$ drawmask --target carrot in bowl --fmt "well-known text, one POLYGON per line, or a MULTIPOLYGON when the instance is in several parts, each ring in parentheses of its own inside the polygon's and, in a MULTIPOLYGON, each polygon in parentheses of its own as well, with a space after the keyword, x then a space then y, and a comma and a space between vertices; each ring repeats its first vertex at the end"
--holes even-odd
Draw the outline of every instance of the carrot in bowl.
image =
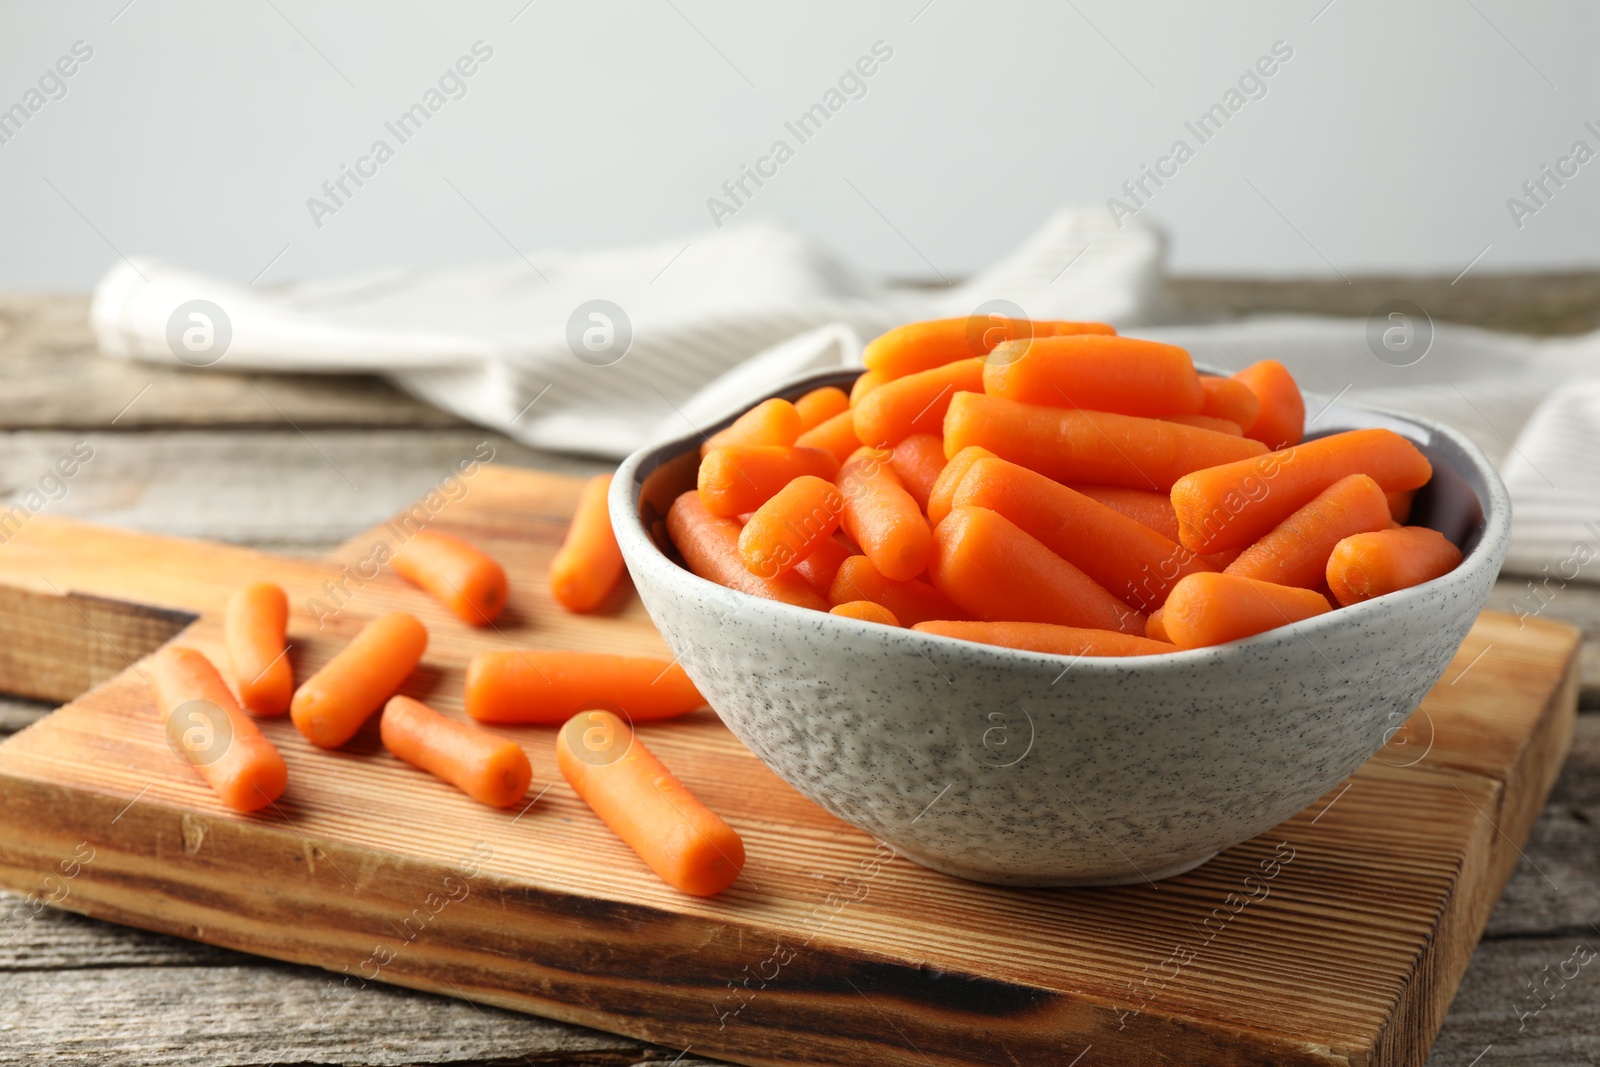
POLYGON ((888 609, 870 600, 846 601, 830 609, 830 614, 896 627, 901 625, 895 615, 888 609))
POLYGON ((838 568, 828 593, 829 603, 835 606, 864 600, 878 604, 894 615, 901 625, 908 626, 934 619, 963 619, 967 614, 952 601, 927 582, 917 579, 898 581, 883 576, 864 555, 854 555, 844 560, 838 568))
POLYGON ((800 417, 801 432, 806 432, 816 427, 825 421, 849 410, 850 406, 848 393, 835 386, 825 386, 809 391, 793 403, 800 417))
POLYGON ((549 580, 552 596, 567 610, 580 613, 592 612, 604 602, 619 581, 624 569, 624 562, 610 521, 607 499, 612 475, 604 474, 593 477, 585 483, 563 543, 549 565, 549 580))
POLYGON ((935 434, 913 434, 902 439, 893 449, 891 465, 906 489, 921 508, 926 512, 930 496, 939 476, 947 465, 941 438, 935 434))
POLYGON ((697 491, 691 490, 680 495, 669 508, 666 524, 669 537, 691 572, 712 582, 756 596, 823 611, 829 607, 822 596, 802 577, 790 570, 769 578, 755 575, 745 566, 738 547, 741 528, 736 521, 710 514, 705 508, 697 491))
POLYGON ((774 398, 762 402, 743 414, 726 428, 703 442, 699 451, 703 458, 715 449, 735 444, 749 445, 792 446, 803 427, 802 416, 794 404, 781 398, 774 398))
POLYGON ((908 435, 923 433, 939 434, 951 398, 961 391, 983 391, 985 379, 984 359, 972 358, 942 365, 932 369, 900 377, 885 383, 861 398, 853 408, 853 425, 856 436, 865 445, 891 449, 908 435))
POLYGON ((840 465, 862 444, 855 434, 852 412, 848 410, 831 417, 799 435, 795 443, 797 447, 819 448, 831 453, 840 465))
POLYGON ((287 769, 280 753, 241 709, 214 666, 202 653, 188 647, 170 646, 150 657, 145 666, 171 745, 188 759, 226 807, 239 812, 252 812, 268 805, 281 795, 287 783, 287 769))
POLYGON ((889 377, 879 372, 869 370, 859 376, 853 384, 849 396, 849 400, 852 408, 859 403, 863 397, 889 380, 889 377))
POLYGON ((908 323, 890 330, 868 343, 863 350, 863 363, 872 371, 894 378, 931 369, 953 361, 985 355, 1002 342, 1038 337, 1078 334, 1115 334, 1114 327, 1101 323, 1016 319, 994 314, 908 323))
POLYGON ((855 550, 836 535, 822 541, 814 550, 795 565, 794 570, 819 593, 826 597, 840 567, 845 560, 855 554, 855 550))
POLYGON ((1239 424, 1232 421, 1202 414, 1161 415, 1162 420, 1235 436, 1243 436, 1243 432, 1239 424))
POLYGON ((1168 642, 1112 631, 1033 622, 999 622, 938 620, 920 623, 913 627, 916 631, 1023 650, 1067 656, 1120 657, 1159 654, 1177 651, 1176 647, 1168 642))
POLYGON ((1224 572, 1287 586, 1316 589, 1323 583, 1327 562, 1336 544, 1349 535, 1385 529, 1391 520, 1384 491, 1367 474, 1355 474, 1337 481, 1249 547, 1224 572))
POLYGON ((843 495, 842 528, 884 576, 899 580, 911 579, 926 570, 933 551, 933 535, 917 503, 904 487, 890 465, 891 453, 862 447, 841 469, 836 483, 843 495))
POLYGON ((701 460, 698 472, 698 492, 707 511, 717 516, 732 517, 754 511, 795 478, 810 474, 831 481, 840 468, 832 454, 822 449, 787 446, 755 445, 730 445, 716 448, 701 460))
POLYGON ((508 581, 505 571, 498 562, 462 538, 437 530, 424 529, 418 531, 393 554, 390 565, 407 581, 422 588, 464 622, 476 626, 487 626, 503 612, 508 594, 508 581))
POLYGON ((741 837, 693 795, 645 746, 625 722, 606 710, 585 710, 571 717, 561 728, 556 741, 558 764, 565 780, 606 825, 670 886, 690 895, 709 896, 722 892, 736 879, 746 860, 741 837))
POLYGON ((844 503, 841 493, 830 481, 807 474, 793 480, 756 510, 741 531, 738 540, 739 555, 748 570, 759 576, 771 578, 793 567, 827 541, 838 527, 844 503))
POLYGON ((1173 590, 1164 607, 1162 625, 1169 639, 1180 648, 1196 648, 1234 641, 1328 612, 1332 608, 1326 598, 1314 590, 1284 586, 1228 574, 1207 573, 1187 575, 1173 590))
POLYGON ((1335 547, 1326 565, 1326 580, 1334 596, 1341 605, 1348 605, 1420 584, 1449 573, 1460 563, 1463 557, 1459 548, 1437 531, 1423 527, 1401 527, 1357 534, 1344 538, 1335 547))
POLYGON ((1173 542, 1179 542, 1179 524, 1169 494, 1128 487, 1074 484, 1073 489, 1141 523, 1173 542))
POLYGON ((294 688, 292 667, 287 656, 286 630, 288 615, 287 595, 280 586, 269 582, 257 582, 235 592, 227 603, 224 626, 228 659, 242 703, 251 713, 262 716, 280 716, 288 711, 294 688))
POLYGON ((477 653, 469 663, 465 688, 465 706, 469 717, 481 722, 553 725, 561 723, 581 709, 605 703, 619 708, 635 721, 652 721, 680 716, 705 705, 705 700, 677 662, 663 659, 571 650, 496 650, 477 653))
POLYGON ((951 455, 935 482, 929 494, 925 509, 930 524, 935 527, 948 515, 957 488, 971 466, 981 459, 996 458, 993 452, 979 446, 969 446, 951 455))
POLYGON ((1271 449, 1276 450, 1300 443, 1304 435, 1305 410, 1303 397, 1295 380, 1282 364, 1274 360, 1263 360, 1236 373, 1233 378, 1247 386, 1255 395, 1259 404, 1258 416, 1245 431, 1247 436, 1263 442, 1271 449))
POLYGON ((1394 521, 1403 525, 1409 518, 1417 490, 1406 490, 1408 491, 1388 492, 1386 496, 1391 516, 1394 521))
POLYGON ((1226 420, 1235 424, 1245 431, 1251 429, 1260 413, 1261 406, 1260 401, 1248 385, 1234 378, 1214 375, 1205 375, 1200 378, 1203 395, 1203 401, 1200 414, 1226 420))
POLYGON ((1146 621, 1145 636, 1150 639, 1164 642, 1168 642, 1164 620, 1164 607, 1150 613, 1146 621))
POLYGON ((1122 336, 1081 334, 1007 342, 993 348, 985 363, 982 388, 987 394, 1029 404, 1154 417, 1200 413, 1203 401, 1200 378, 1187 351, 1177 346, 1122 336))
POLYGON ((369 717, 391 697, 419 663, 428 643, 428 631, 413 615, 395 611, 373 620, 320 670, 298 688, 291 703, 291 716, 297 728, 316 746, 335 749, 351 739, 369 717))
POLYGON ((451 784, 484 805, 502 808, 512 806, 526 793, 532 777, 531 764, 518 743, 445 716, 420 701, 397 695, 387 702, 380 721, 382 744, 393 755, 451 784))

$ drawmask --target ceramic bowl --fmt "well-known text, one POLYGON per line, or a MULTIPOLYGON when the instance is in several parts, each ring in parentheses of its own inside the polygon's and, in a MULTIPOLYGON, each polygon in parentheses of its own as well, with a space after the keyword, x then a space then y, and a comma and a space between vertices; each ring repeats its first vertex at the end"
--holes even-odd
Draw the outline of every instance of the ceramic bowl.
MULTIPOLYGON (((1503 484, 1481 452, 1457 432, 1430 421, 1307 397, 1316 435, 1363 427, 1388 427, 1412 440, 1434 464, 1434 481, 1417 495, 1411 521, 1438 529, 1464 549, 1466 559, 1453 572, 1429 583, 1227 645, 1133 659, 1070 658, 994 647, 832 616, 731 591, 686 571, 665 535, 664 514, 676 495, 694 486, 701 434, 694 432, 638 452, 621 464, 608 503, 623 556, 648 612, 688 673, 729 728, 773 771, 820 806, 927 867, 966 879, 1011 886, 1078 886, 1141 883, 1179 874, 1297 813, 1374 755, 1438 681, 1485 602, 1506 550, 1511 507, 1503 484)), ((831 371, 796 378, 766 395, 793 398, 821 385, 848 383, 856 372, 831 371)), ((718 430, 763 395, 705 430, 718 430)))

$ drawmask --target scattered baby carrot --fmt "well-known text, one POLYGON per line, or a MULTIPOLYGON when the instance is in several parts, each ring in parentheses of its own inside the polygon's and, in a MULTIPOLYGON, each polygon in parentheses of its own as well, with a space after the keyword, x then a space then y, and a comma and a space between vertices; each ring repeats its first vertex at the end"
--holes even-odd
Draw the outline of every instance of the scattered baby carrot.
POLYGON ((1267 450, 1260 442, 1159 420, 1117 414, 1031 405, 978 393, 958 393, 952 400, 943 426, 947 456, 971 445, 983 446, 1001 457, 1064 483, 1084 482, 1165 491, 1187 473, 1256 456, 1267 450))
POLYGON ((1143 635, 1145 616, 1131 609, 1081 571, 999 514, 979 507, 954 507, 936 532, 937 550, 930 572, 935 587, 971 615, 981 620, 1047 622, 1143 635))
POLYGON ((1386 497, 1375 481, 1363 473, 1341 478, 1250 546, 1228 567, 1224 573, 1313 590, 1323 583, 1327 563, 1335 545, 1350 535, 1385 529, 1391 521, 1386 497))
POLYGON ((973 358, 945 364, 929 370, 906 375, 887 382, 862 397, 853 408, 853 424, 856 436, 864 444, 889 449, 911 434, 940 432, 951 398, 962 391, 982 391, 985 386, 985 364, 983 358, 973 358))
POLYGON ((1247 431, 1254 425, 1261 408, 1260 401, 1248 385, 1234 378, 1215 375, 1202 375, 1200 379, 1203 395, 1201 414, 1229 421, 1240 427, 1242 431, 1247 431))
POLYGON ((741 530, 738 540, 739 555, 748 570, 759 576, 771 578, 791 568, 831 538, 839 524, 844 502, 842 494, 830 481, 807 475, 796 478, 758 508, 741 530))
POLYGON ((280 753, 241 709, 214 666, 202 653, 187 647, 169 646, 149 659, 145 666, 171 745, 188 759, 227 808, 241 812, 255 811, 270 804, 282 794, 287 782, 287 769, 280 753))
POLYGON ((980 459, 996 458, 993 452, 979 446, 969 446, 951 456, 932 487, 925 508, 930 524, 935 527, 948 515, 956 489, 970 467, 980 459))
POLYGON ((832 454, 840 465, 862 444, 855 434, 852 411, 846 411, 829 418, 818 425, 802 433, 795 441, 796 446, 822 449, 832 454))
POLYGON ((1336 545, 1327 563, 1326 579, 1334 596, 1341 605, 1348 605, 1414 586, 1449 573, 1463 558, 1459 548, 1437 531, 1423 527, 1401 527, 1357 534, 1345 538, 1336 545))
POLYGON ((859 376, 853 384, 848 397, 852 408, 866 395, 889 380, 888 376, 878 372, 869 370, 859 376))
POLYGON ((741 529, 737 521, 713 515, 704 508, 698 491, 691 490, 680 495, 669 508, 666 524, 669 538, 679 551, 691 572, 712 582, 756 596, 817 610, 826 610, 828 606, 822 596, 797 574, 787 571, 769 579, 755 575, 744 565, 738 546, 741 529))
POLYGON ((909 323, 886 332, 867 344, 863 352, 863 363, 872 371, 894 378, 923 371, 958 360, 986 355, 1000 343, 1020 339, 1077 334, 1115 334, 1114 328, 1104 323, 1053 321, 1032 321, 994 314, 909 323))
POLYGON ((991 350, 984 367, 982 389, 990 395, 1028 404, 1154 417, 1200 413, 1203 397, 1200 380, 1187 351, 1177 346, 1120 336, 1081 334, 1005 342, 991 350))
POLYGON ((845 391, 835 386, 824 386, 808 392, 793 403, 800 417, 801 432, 811 430, 828 419, 850 410, 849 396, 845 391))
POLYGON ((558 763, 563 777, 599 818, 663 880, 683 893, 710 897, 726 889, 737 877, 745 862, 744 846, 738 834, 694 796, 645 746, 625 722, 605 710, 584 710, 571 717, 559 731, 556 742, 558 763))
POLYGON ((550 564, 549 579, 552 596, 567 610, 580 613, 592 612, 604 602, 619 581, 624 569, 624 563, 610 520, 607 500, 612 475, 597 475, 585 483, 563 543, 550 564))
POLYGON ((395 552, 390 564, 401 577, 423 589, 464 622, 476 626, 487 626, 503 612, 508 594, 508 579, 502 566, 480 549, 461 538, 438 530, 424 529, 418 531, 395 552))
POLYGON ((1314 590, 1279 585, 1229 574, 1201 573, 1187 576, 1174 588, 1166 603, 1162 623, 1168 638, 1180 648, 1196 648, 1230 642, 1331 611, 1329 601, 1314 590))
POLYGON ((794 570, 816 591, 826 597, 841 564, 856 552, 836 535, 822 541, 811 553, 796 564, 794 570))
POLYGON ((634 721, 652 721, 680 716, 705 705, 705 700, 677 662, 656 658, 570 650, 507 650, 480 651, 469 663, 465 688, 465 706, 469 717, 481 722, 553 725, 563 722, 580 710, 602 704, 618 708, 634 721))
POLYGON ((1127 487, 1092 485, 1072 485, 1075 490, 1145 525, 1171 541, 1177 542, 1179 538, 1179 524, 1169 494, 1127 487))
POLYGON ((518 743, 442 715, 430 706, 399 694, 387 702, 380 720, 381 742, 391 754, 451 784, 486 806, 505 808, 514 804, 526 793, 532 778, 531 764, 518 743))
POLYGON ((703 442, 700 451, 703 458, 715 449, 730 445, 757 445, 792 446, 802 429, 802 418, 794 404, 781 398, 773 398, 760 403, 746 412, 726 428, 703 442))
POLYGON ((731 517, 754 511, 795 478, 810 474, 831 481, 840 468, 832 453, 817 448, 765 445, 730 445, 716 448, 702 459, 698 472, 698 491, 706 510, 715 515, 731 517))
POLYGON ((280 586, 269 582, 257 582, 237 591, 228 599, 224 627, 228 659, 242 703, 251 713, 262 716, 281 716, 288 711, 294 688, 292 667, 287 656, 286 631, 288 612, 287 594, 280 586))
POLYGON ((316 746, 335 749, 350 740, 367 720, 400 686, 419 663, 428 643, 428 631, 413 615, 395 611, 373 620, 320 670, 298 687, 291 704, 291 716, 297 728, 316 746))
POLYGON ((863 446, 841 469, 836 482, 843 496, 842 527, 849 537, 858 544, 877 569, 887 577, 899 580, 911 579, 926 570, 933 553, 933 534, 914 498, 908 493, 889 463, 890 453, 873 450, 863 446))
POLYGON ((1339 479, 1357 473, 1367 474, 1386 492, 1419 488, 1431 478, 1431 464, 1412 443, 1389 429, 1374 428, 1348 431, 1319 438, 1277 452, 1214 466, 1182 476, 1171 488, 1171 497, 1180 525, 1180 541, 1194 552, 1211 553, 1250 545, 1339 479))
POLYGON ((919 579, 896 581, 883 576, 864 555, 855 555, 844 560, 838 568, 828 594, 829 603, 834 606, 864 600, 876 603, 890 611, 902 625, 907 626, 934 619, 965 619, 967 613, 930 584, 919 579))
POLYGON ((901 625, 895 615, 888 609, 870 600, 846 601, 830 609, 830 614, 880 624, 897 627, 901 625))
POLYGON ((1177 652, 1176 646, 1164 641, 1100 629, 1083 628, 1036 622, 998 622, 937 620, 921 623, 912 628, 917 631, 993 645, 1057 655, 1101 657, 1122 657, 1177 652))
POLYGON ((1248 437, 1261 441, 1274 451, 1299 443, 1304 435, 1305 408, 1303 398, 1298 386, 1286 368, 1276 360, 1262 360, 1236 373, 1233 378, 1247 386, 1259 401, 1259 414, 1245 432, 1248 437))
POLYGON ((919 506, 926 512, 931 494, 939 476, 947 465, 941 438, 935 434, 919 434, 904 437, 893 449, 891 465, 904 486, 919 506))

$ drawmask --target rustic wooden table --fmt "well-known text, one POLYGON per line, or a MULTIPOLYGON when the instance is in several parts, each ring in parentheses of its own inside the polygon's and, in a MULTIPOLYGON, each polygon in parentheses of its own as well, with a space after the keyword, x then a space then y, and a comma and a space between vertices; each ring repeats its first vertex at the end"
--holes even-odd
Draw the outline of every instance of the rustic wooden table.
MULTIPOLYGON (((488 437, 500 462, 577 473, 600 470, 600 463, 534 451, 423 406, 375 380, 201 374, 107 361, 94 352, 82 296, 0 296, 0 494, 25 492, 59 455, 84 438, 95 455, 48 510, 108 524, 238 542, 289 554, 318 555, 421 494, 438 470, 488 437)), ((405 990, 372 987, 332 1016, 318 1017, 321 973, 47 910, 0 943, 0 1063, 453 1065, 519 1063, 592 1067, 653 1063, 708 1064, 691 1050, 665 1049, 568 1025, 405 990)), ((1545 612, 1585 629, 1580 718, 1573 753, 1496 910, 1438 1038, 1430 1063, 1450 1067, 1600 1063, 1600 961, 1564 983, 1555 975, 1581 944, 1600 952, 1600 586, 1561 589, 1545 612), (1517 1014, 1543 1001, 1537 1015, 1517 1014)), ((1600 326, 1600 274, 1536 278, 1358 279, 1351 284, 1187 279, 1171 285, 1177 303, 1214 313, 1297 310, 1364 315, 1387 299, 1407 296, 1436 317, 1531 333, 1572 333, 1600 326)), ((49 708, 0 698, 0 736, 22 728, 49 708)), ((1525 581, 1504 578, 1489 605, 1504 608, 1525 581)), ((0 915, 21 901, 0 891, 0 915)))

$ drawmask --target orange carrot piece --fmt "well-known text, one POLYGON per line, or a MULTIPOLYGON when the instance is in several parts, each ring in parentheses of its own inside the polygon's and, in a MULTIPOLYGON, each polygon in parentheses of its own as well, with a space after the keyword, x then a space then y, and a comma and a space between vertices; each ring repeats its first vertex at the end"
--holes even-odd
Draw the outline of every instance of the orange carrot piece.
POLYGON ((1180 648, 1196 648, 1234 641, 1327 612, 1332 608, 1325 597, 1313 590, 1274 584, 1229 574, 1205 573, 1189 575, 1174 588, 1165 606, 1162 623, 1170 640, 1180 648))
POLYGON ((843 561, 836 573, 828 595, 829 603, 836 606, 866 599, 889 610, 904 627, 935 619, 964 619, 968 614, 932 585, 919 579, 897 581, 884 577, 865 555, 854 555, 843 561))
POLYGON ((831 614, 879 624, 897 627, 901 625, 896 616, 888 609, 870 600, 846 601, 829 609, 831 614))
POLYGON ((234 592, 227 603, 224 626, 226 647, 231 670, 244 707, 254 714, 262 716, 281 716, 287 712, 294 688, 292 668, 287 655, 286 630, 288 615, 287 595, 280 586, 269 582, 258 582, 234 592))
POLYGON ((864 396, 853 408, 853 425, 857 437, 866 445, 891 448, 909 435, 918 433, 937 434, 941 431, 945 413, 953 396, 962 391, 983 391, 986 371, 983 358, 958 361, 889 381, 864 396))
POLYGON ((1341 478, 1241 553, 1224 573, 1301 588, 1316 589, 1323 583, 1327 563, 1335 545, 1350 535, 1385 529, 1391 521, 1386 497, 1375 481, 1363 473, 1341 478))
POLYGON ((753 595, 816 610, 828 610, 822 596, 797 574, 788 571, 770 579, 752 574, 744 564, 737 547, 741 527, 733 520, 713 515, 706 510, 697 491, 691 490, 680 495, 669 508, 667 519, 668 535, 692 573, 721 585, 753 595))
POLYGON ((446 781, 479 802, 492 807, 506 808, 518 802, 528 789, 532 775, 530 761, 521 747, 515 742, 445 716, 424 703, 399 694, 387 702, 379 723, 383 746, 396 757, 446 781))
POLYGON ((818 593, 826 597, 840 567, 844 560, 857 553, 836 535, 822 541, 811 553, 796 564, 794 570, 818 593))
POLYGON ((241 812, 255 811, 270 804, 282 794, 287 782, 287 769, 280 753, 241 709, 214 666, 202 653, 188 647, 168 646, 146 661, 145 669, 172 748, 185 755, 226 807, 241 812))
POLYGON ((772 398, 757 405, 742 415, 726 428, 704 441, 700 449, 701 456, 705 457, 715 449, 731 445, 793 446, 803 427, 802 417, 793 403, 780 398, 772 398))
POLYGON ((936 532, 937 552, 930 571, 934 586, 972 616, 985 621, 1047 622, 1143 635, 1145 619, 1078 569, 998 513, 982 508, 954 507, 936 532))
POLYGON ((894 447, 891 465, 904 486, 919 506, 926 512, 931 494, 938 479, 948 462, 944 454, 942 440, 935 434, 914 434, 904 438, 894 447))
POLYGON ((1203 414, 1187 414, 1181 415, 1162 416, 1162 420, 1235 436, 1242 436, 1243 432, 1239 424, 1229 420, 1203 414))
POLYGON ((1415 496, 1416 490, 1406 490, 1386 493, 1386 497, 1392 519, 1397 523, 1404 525, 1409 518, 1415 496))
POLYGON ((817 549, 823 541, 830 540, 839 523, 844 503, 843 495, 830 481, 807 475, 795 479, 757 509, 740 532, 738 543, 740 558, 753 575, 770 578, 790 569, 817 549))
POLYGON ((1167 642, 1106 630, 1034 622, 937 620, 917 624, 913 630, 981 643, 1055 655, 1101 657, 1126 657, 1176 652, 1177 647, 1167 642))
POLYGON ((1326 579, 1334 596, 1341 605, 1348 605, 1414 586, 1450 573, 1463 559, 1460 549, 1436 530, 1411 526, 1356 534, 1343 539, 1335 547, 1326 565, 1326 579))
POLYGON ((1181 541, 1187 548, 1205 554, 1250 545, 1339 479, 1358 473, 1368 474, 1386 493, 1418 488, 1431 478, 1431 464, 1411 442, 1390 430, 1376 428, 1349 431, 1318 438, 1277 452, 1209 467, 1184 476, 1171 487, 1171 498, 1179 520, 1181 541))
POLYGON ((552 596, 567 610, 579 613, 593 612, 604 602, 619 581, 624 570, 624 562, 609 518, 608 501, 611 474, 594 476, 584 485, 572 520, 562 545, 550 564, 549 579, 552 596))
POLYGON ((795 478, 810 474, 831 481, 839 471, 839 465, 831 453, 821 449, 787 446, 755 445, 731 445, 717 448, 703 458, 698 471, 698 490, 706 510, 715 515, 730 517, 754 511, 795 478))
POLYGON ((1164 642, 1168 642, 1164 621, 1164 607, 1153 612, 1147 617, 1145 635, 1149 639, 1164 642))
POLYGON ((558 762, 563 777, 599 818, 665 882, 683 893, 710 897, 726 889, 738 876, 746 860, 741 837, 687 789, 646 747, 625 722, 605 710, 585 710, 573 716, 559 731, 556 742, 558 762))
POLYGON ((1188 573, 1211 570, 1194 553, 1150 528, 1093 499, 1021 466, 999 459, 983 459, 974 464, 962 480, 952 500, 955 507, 985 508, 1004 517, 1138 612, 1147 612, 1160 606, 1175 583, 1188 573))
POLYGON ((297 689, 291 703, 291 716, 298 730, 318 747, 337 748, 348 742, 409 676, 420 661, 428 643, 428 631, 413 615, 394 611, 370 622, 341 651, 297 689))
POLYGON ((911 579, 926 570, 933 553, 933 534, 915 500, 905 488, 889 463, 892 454, 863 447, 841 469, 836 483, 844 497, 842 527, 881 573, 896 580, 911 579))
POLYGON ((1233 378, 1247 386, 1259 400, 1259 413, 1255 421, 1245 430, 1246 436, 1263 442, 1274 451, 1299 443, 1304 435, 1305 410, 1303 397, 1295 380, 1282 364, 1274 360, 1263 360, 1236 373, 1233 378))
POLYGON ((823 386, 808 392, 794 402, 796 409, 799 413, 802 432, 810 430, 831 418, 849 410, 850 406, 849 397, 845 391, 835 386, 823 386))
POLYGON ((469 663, 465 687, 465 708, 470 717, 480 722, 558 725, 586 707, 603 706, 615 708, 634 721, 653 721, 677 717, 704 706, 705 700, 678 662, 655 658, 570 650, 506 650, 478 652, 469 663))
POLYGON ((1214 375, 1202 375, 1200 381, 1204 397, 1200 413, 1234 423, 1244 431, 1252 427, 1259 415, 1261 407, 1260 401, 1247 384, 1234 378, 1214 375))
POLYGON ((981 459, 996 458, 993 452, 977 446, 969 446, 952 455, 934 483, 925 506, 925 510, 931 526, 936 527, 948 515, 956 489, 972 465, 981 459))
POLYGON ((889 380, 889 377, 881 373, 869 370, 859 376, 853 384, 849 396, 850 403, 853 408, 863 397, 889 380))
POLYGON ((1125 487, 1075 484, 1071 488, 1135 520, 1175 542, 1179 540, 1179 527, 1169 494, 1125 487))
POLYGON ((852 412, 847 411, 831 417, 817 426, 802 433, 796 440, 796 446, 822 449, 832 454, 841 466, 861 444, 855 433, 852 412))
POLYGON ((983 392, 1027 404, 1153 417, 1199 413, 1204 398, 1199 378, 1187 351, 1177 346, 1122 336, 1082 334, 1012 341, 996 346, 988 355, 983 373, 983 392))
POLYGON ((886 332, 867 344, 863 352, 863 363, 871 370, 892 379, 927 370, 958 360, 986 355, 1000 343, 1020 339, 1077 334, 1115 334, 1114 328, 1104 323, 1053 321, 1032 321, 994 314, 909 323, 886 332))
POLYGON ((1133 416, 1029 405, 980 393, 958 393, 952 400, 944 423, 945 453, 951 456, 971 444, 988 448, 998 456, 1062 482, 1083 482, 1164 491, 1183 476, 1194 471, 1256 456, 1267 450, 1260 442, 1164 421, 1133 416))
POLYGON ((497 561, 464 539, 441 531, 425 529, 418 531, 395 552, 390 564, 400 576, 421 588, 464 622, 476 626, 486 626, 499 616, 505 607, 509 586, 505 571, 497 561))

